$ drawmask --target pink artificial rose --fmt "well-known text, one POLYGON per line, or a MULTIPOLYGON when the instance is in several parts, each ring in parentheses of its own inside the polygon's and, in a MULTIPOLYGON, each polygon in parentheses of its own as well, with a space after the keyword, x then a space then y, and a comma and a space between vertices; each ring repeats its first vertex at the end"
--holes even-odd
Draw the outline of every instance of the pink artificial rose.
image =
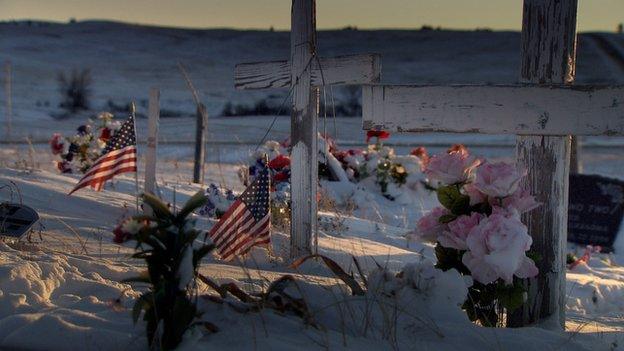
POLYGON ((496 204, 492 204, 492 210, 491 214, 494 215, 500 215, 504 217, 510 218, 514 218, 520 220, 520 213, 513 207, 503 207, 499 206, 496 204))
POLYGON ((476 178, 473 186, 486 195, 493 197, 505 197, 514 193, 518 188, 520 180, 527 172, 520 172, 513 166, 507 163, 501 162, 497 163, 485 163, 478 167, 476 171, 476 178))
POLYGON ((458 250, 465 250, 468 248, 466 244, 466 239, 471 230, 477 225, 484 216, 485 215, 475 212, 473 212, 470 216, 466 215, 459 216, 459 217, 448 224, 448 230, 445 230, 438 238, 439 243, 444 247, 457 249, 458 250))
POLYGON ((471 272, 472 278, 484 284, 493 283, 496 279, 501 278, 508 284, 512 284, 514 275, 521 278, 537 276, 538 270, 533 261, 526 256, 525 252, 529 250, 533 240, 528 234, 526 226, 515 216, 509 217, 496 213, 481 220, 479 224, 472 228, 466 240, 468 251, 463 255, 462 262, 471 272))
POLYGON ((530 195, 530 194, 527 190, 517 189, 512 195, 507 197, 502 200, 502 205, 505 207, 514 209, 520 214, 527 212, 536 208, 540 206, 540 203, 536 201, 534 196, 530 195))
POLYGON ((465 182, 469 177, 473 169, 479 165, 480 161, 476 158, 470 155, 464 150, 460 150, 452 152, 436 155, 430 158, 424 172, 430 181, 436 181, 440 183, 448 185, 465 182))
POLYGON ((436 241, 438 237, 447 227, 447 225, 439 222, 439 219, 441 216, 449 214, 448 210, 442 207, 436 207, 427 214, 419 219, 417 223, 416 232, 416 236, 422 239, 432 241, 436 241))
POLYGON ((470 199, 470 206, 473 206, 477 204, 482 203, 487 201, 487 195, 481 192, 475 187, 473 183, 469 183, 464 186, 463 189, 466 195, 468 195, 470 199))

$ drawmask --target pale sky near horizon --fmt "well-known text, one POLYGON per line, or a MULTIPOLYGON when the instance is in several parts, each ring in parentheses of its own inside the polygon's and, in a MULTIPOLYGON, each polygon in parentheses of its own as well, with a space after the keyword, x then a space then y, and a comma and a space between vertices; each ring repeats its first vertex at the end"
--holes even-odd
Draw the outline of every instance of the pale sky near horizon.
MULTIPOLYGON (((290 29, 290 0, 72 0, 0 0, 0 20, 36 19, 66 22, 70 17, 78 20, 101 19, 147 24, 200 28, 225 27, 247 29, 267 29, 272 26, 276 29, 290 29)), ((341 28, 351 24, 361 28, 418 28, 425 24, 457 29, 473 29, 477 27, 486 27, 498 30, 520 30, 522 0, 317 0, 317 25, 318 29, 341 28)), ((579 0, 578 31, 613 31, 619 22, 624 22, 624 0, 579 0)))

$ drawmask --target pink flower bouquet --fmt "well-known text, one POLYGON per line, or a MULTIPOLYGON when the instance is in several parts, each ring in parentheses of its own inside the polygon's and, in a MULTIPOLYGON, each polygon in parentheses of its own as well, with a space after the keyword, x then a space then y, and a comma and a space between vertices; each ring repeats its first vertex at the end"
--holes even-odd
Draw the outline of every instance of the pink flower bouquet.
POLYGON ((482 325, 495 326, 500 324, 502 313, 511 311, 524 303, 525 291, 520 281, 514 278, 528 278, 539 274, 533 259, 527 256, 533 242, 527 227, 520 221, 520 215, 535 208, 539 205, 533 196, 520 187, 520 181, 527 173, 505 162, 491 163, 475 158, 464 148, 455 148, 441 155, 433 156, 426 165, 424 171, 429 183, 434 186, 441 206, 434 209, 419 220, 414 234, 421 239, 436 242, 437 267, 444 270, 455 269, 461 273, 472 277, 474 284, 469 290, 469 298, 464 306, 471 320, 479 320, 482 325))

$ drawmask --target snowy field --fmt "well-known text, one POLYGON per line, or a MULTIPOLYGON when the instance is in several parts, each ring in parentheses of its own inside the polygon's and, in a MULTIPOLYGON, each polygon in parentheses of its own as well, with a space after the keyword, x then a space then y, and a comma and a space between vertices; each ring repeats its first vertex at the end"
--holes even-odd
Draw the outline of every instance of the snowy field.
MULTIPOLYGON (((285 95, 285 91, 238 92, 233 89, 232 72, 235 63, 287 57, 289 41, 287 32, 232 31, 226 30, 197 31, 133 26, 115 23, 91 22, 68 25, 49 24, 42 26, 0 24, 0 61, 11 60, 13 67, 13 140, 0 139, 0 186, 9 185, 19 191, 0 189, 0 201, 22 201, 41 213, 41 225, 25 242, 9 245, 0 243, 0 350, 130 350, 146 348, 144 325, 133 326, 129 311, 142 286, 117 283, 121 279, 134 276, 144 269, 142 262, 128 258, 133 248, 113 244, 111 231, 119 219, 134 212, 134 177, 123 175, 99 194, 85 188, 69 198, 67 194, 79 176, 57 174, 46 142, 54 131, 68 133, 85 120, 84 116, 60 120, 50 117, 59 112, 56 76, 61 69, 90 68, 94 77, 92 106, 95 112, 105 108, 108 100, 120 105, 136 99, 143 114, 149 87, 161 88, 162 107, 178 117, 162 118, 157 179, 165 200, 179 205, 202 187, 191 184, 194 125, 192 99, 176 66, 178 61, 186 65, 212 116, 218 116, 226 102, 251 104, 269 94, 285 95)), ((412 295, 404 293, 398 320, 388 324, 374 302, 351 299, 327 268, 312 260, 296 270, 287 266, 288 236, 278 230, 273 235, 273 256, 258 248, 243 263, 225 264, 209 257, 200 272, 221 282, 234 282, 248 291, 258 291, 283 274, 293 274, 299 279, 307 302, 321 328, 306 327, 300 319, 271 312, 241 314, 223 305, 205 303, 203 318, 221 329, 213 334, 198 331, 187 335, 183 349, 282 350, 302 349, 459 350, 618 350, 624 345, 624 236, 621 232, 613 254, 597 254, 567 273, 567 332, 561 333, 532 328, 513 330, 483 328, 470 324, 456 305, 463 288, 451 275, 436 277, 437 284, 412 295), (370 331, 363 325, 370 320, 370 331)), ((382 53, 383 81, 390 83, 512 83, 517 77, 519 33, 508 32, 394 31, 335 31, 319 33, 320 55, 372 52, 382 53)), ((417 218, 437 204, 433 195, 422 191, 411 205, 399 205, 379 196, 360 203, 356 212, 321 211, 318 250, 352 271, 355 256, 367 272, 375 271, 377 262, 395 272, 410 263, 424 272, 434 255, 432 244, 406 241, 403 235, 414 228, 417 218)), ((274 117, 210 117, 205 181, 244 190, 236 174, 264 133, 274 117)), ((512 159, 514 137, 504 136, 427 134, 419 135, 393 135, 387 142, 403 155, 413 147, 424 144, 434 154, 454 143, 466 143, 474 154, 494 159, 512 159)), ((624 75, 618 63, 601 50, 589 35, 579 36, 578 82, 599 84, 624 83, 624 75)), ((582 156, 584 171, 624 179, 623 138, 585 138, 582 156)), ((344 147, 364 145, 359 118, 328 118, 319 124, 344 147)), ((289 135, 289 119, 279 117, 268 139, 282 140, 289 135)), ((138 121, 139 140, 145 140, 145 119, 138 121)), ((604 34, 619 47, 624 47, 624 38, 604 34)), ((211 221, 200 217, 199 226, 209 229, 211 221)), ((582 255, 582 249, 571 246, 567 251, 582 255)), ((328 192, 341 187, 323 183, 328 192)), ((143 179, 141 158, 139 180, 143 179)))

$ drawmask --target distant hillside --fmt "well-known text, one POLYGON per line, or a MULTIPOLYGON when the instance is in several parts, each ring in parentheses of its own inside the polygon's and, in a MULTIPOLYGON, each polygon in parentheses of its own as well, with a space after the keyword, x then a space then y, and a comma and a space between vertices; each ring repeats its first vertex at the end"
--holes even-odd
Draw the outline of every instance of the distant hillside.
MULTIPOLYGON (((234 65, 240 62, 283 59, 289 56, 289 32, 244 31, 221 29, 195 30, 142 26, 112 22, 81 22, 69 24, 29 22, 10 23, 0 23, 0 61, 10 60, 13 65, 15 118, 31 118, 47 116, 58 107, 57 77, 60 71, 76 68, 89 68, 93 76, 93 109, 105 109, 108 103, 122 105, 133 99, 141 102, 146 99, 149 87, 156 86, 162 90, 162 107, 172 113, 194 113, 191 96, 177 68, 177 62, 183 62, 212 114, 220 114, 226 102, 251 104, 271 94, 284 95, 284 90, 244 92, 234 90, 232 76, 234 65)), ((516 81, 519 68, 519 32, 455 31, 342 30, 318 32, 319 53, 323 56, 369 52, 382 54, 383 81, 395 83, 511 83, 516 81)), ((622 68, 618 66, 592 37, 581 35, 579 40, 578 83, 624 83, 622 68)), ((605 34, 612 42, 622 46, 624 40, 614 34, 605 34)), ((340 95, 342 90, 336 89, 335 94, 340 95)))

